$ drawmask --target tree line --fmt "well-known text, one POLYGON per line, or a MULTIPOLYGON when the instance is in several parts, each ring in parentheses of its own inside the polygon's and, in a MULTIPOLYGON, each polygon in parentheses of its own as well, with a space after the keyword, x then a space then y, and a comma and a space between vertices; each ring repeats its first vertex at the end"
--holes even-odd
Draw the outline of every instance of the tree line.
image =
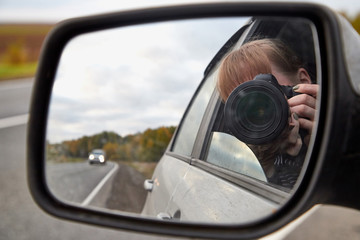
POLYGON ((108 131, 104 131, 98 134, 91 136, 84 136, 78 139, 64 141, 60 143, 54 144, 47 143, 47 159, 51 161, 64 162, 71 161, 74 159, 82 159, 87 158, 89 153, 94 149, 102 149, 105 151, 107 160, 131 161, 152 162, 156 162, 160 159, 167 147, 176 128, 177 127, 171 126, 169 127, 161 127, 154 129, 148 129, 141 133, 127 135, 123 137, 114 132, 108 131))

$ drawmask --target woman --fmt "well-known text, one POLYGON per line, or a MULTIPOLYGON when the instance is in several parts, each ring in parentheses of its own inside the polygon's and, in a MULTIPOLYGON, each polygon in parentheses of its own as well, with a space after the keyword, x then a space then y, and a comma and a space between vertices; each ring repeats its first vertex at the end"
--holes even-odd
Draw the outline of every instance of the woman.
POLYGON ((245 44, 225 57, 220 67, 217 85, 221 98, 225 102, 233 90, 240 84, 253 79, 259 74, 270 74, 274 75, 280 85, 284 85, 293 86, 293 90, 298 93, 303 93, 288 99, 291 115, 289 118, 289 126, 275 142, 260 146, 250 146, 258 158, 268 179, 268 181, 285 187, 292 187, 295 183, 302 167, 304 157, 314 123, 316 102, 316 97, 318 90, 318 85, 312 84, 308 73, 297 56, 285 45, 281 41, 273 39, 262 39, 252 41, 245 44), (302 138, 299 133, 300 129, 306 133, 302 138))

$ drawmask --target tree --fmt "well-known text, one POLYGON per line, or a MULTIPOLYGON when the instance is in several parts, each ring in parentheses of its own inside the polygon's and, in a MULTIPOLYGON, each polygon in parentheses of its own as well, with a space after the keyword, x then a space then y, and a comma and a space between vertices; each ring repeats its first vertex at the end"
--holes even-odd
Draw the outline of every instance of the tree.
POLYGON ((105 150, 106 158, 108 159, 112 159, 116 158, 117 150, 119 147, 117 143, 107 142, 103 147, 104 152, 105 150))
POLYGON ((106 153, 107 159, 118 159, 128 161, 137 161, 154 162, 159 161, 171 139, 176 127, 161 127, 156 129, 147 129, 142 133, 132 134, 122 137, 116 133, 106 131, 90 136, 85 136, 74 140, 64 141, 60 144, 49 144, 48 148, 51 153, 56 155, 57 154, 65 157, 76 158, 86 158, 89 152, 95 149, 103 149, 106 153))

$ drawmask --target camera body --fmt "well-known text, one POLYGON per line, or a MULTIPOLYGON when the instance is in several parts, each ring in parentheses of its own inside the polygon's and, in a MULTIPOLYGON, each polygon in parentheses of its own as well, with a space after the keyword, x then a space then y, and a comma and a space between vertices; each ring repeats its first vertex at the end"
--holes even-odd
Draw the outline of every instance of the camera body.
POLYGON ((289 107, 287 99, 299 94, 293 91, 292 86, 286 86, 280 85, 275 77, 271 74, 259 74, 252 80, 241 84, 232 91, 225 104, 224 112, 225 124, 231 133, 241 141, 248 144, 260 145, 268 143, 277 138, 284 130, 288 125, 290 113, 289 107))

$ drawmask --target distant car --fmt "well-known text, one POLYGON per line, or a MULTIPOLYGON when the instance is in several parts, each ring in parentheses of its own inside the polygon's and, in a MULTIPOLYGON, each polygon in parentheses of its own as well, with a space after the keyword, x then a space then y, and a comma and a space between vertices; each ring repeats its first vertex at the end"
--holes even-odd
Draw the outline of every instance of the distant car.
POLYGON ((105 152, 103 150, 99 149, 96 149, 92 151, 89 155, 88 160, 89 164, 93 164, 96 163, 100 164, 104 164, 106 163, 105 152))

